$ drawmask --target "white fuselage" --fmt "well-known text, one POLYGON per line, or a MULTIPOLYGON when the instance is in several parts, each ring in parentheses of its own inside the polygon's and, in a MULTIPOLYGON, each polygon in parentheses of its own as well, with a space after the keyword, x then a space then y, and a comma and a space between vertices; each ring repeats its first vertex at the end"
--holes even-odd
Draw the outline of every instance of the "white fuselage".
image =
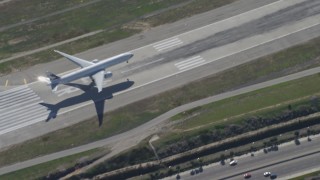
POLYGON ((98 72, 107 68, 115 65, 120 63, 128 61, 133 55, 132 53, 124 53, 104 60, 102 60, 92 65, 73 72, 65 75, 61 76, 58 83, 61 84, 65 84, 70 82, 84 77, 91 76, 98 72))

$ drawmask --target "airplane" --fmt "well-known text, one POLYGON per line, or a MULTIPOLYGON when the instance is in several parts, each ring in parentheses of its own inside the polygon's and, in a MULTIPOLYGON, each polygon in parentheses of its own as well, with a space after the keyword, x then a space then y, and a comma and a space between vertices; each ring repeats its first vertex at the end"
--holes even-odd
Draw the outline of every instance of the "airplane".
POLYGON ((50 72, 46 73, 47 77, 41 77, 43 76, 38 77, 38 80, 46 83, 51 86, 52 91, 56 91, 59 84, 66 84, 72 81, 85 77, 89 76, 91 79, 95 84, 98 90, 98 92, 101 92, 103 87, 102 88, 104 79, 111 78, 112 76, 112 72, 108 71, 106 73, 105 69, 107 68, 123 62, 127 62, 128 64, 128 60, 133 57, 133 54, 129 52, 114 56, 110 58, 103 60, 99 61, 97 60, 93 60, 92 62, 78 58, 62 52, 55 50, 54 51, 54 52, 58 53, 74 63, 80 66, 82 68, 81 69, 62 76, 60 77, 50 72))

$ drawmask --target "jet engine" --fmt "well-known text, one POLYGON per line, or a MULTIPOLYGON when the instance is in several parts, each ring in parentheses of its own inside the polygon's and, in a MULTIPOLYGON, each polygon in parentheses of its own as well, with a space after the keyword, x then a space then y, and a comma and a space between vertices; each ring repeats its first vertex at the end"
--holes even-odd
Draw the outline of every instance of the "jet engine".
POLYGON ((104 74, 104 78, 106 78, 104 79, 111 78, 113 74, 111 73, 113 72, 108 71, 104 74))

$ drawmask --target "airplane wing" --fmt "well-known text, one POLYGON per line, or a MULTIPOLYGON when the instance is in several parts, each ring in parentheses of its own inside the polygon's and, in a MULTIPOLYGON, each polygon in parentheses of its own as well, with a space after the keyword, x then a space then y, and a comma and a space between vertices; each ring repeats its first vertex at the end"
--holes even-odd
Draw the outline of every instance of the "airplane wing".
POLYGON ((65 57, 69 60, 78 65, 82 67, 82 68, 85 67, 89 66, 94 64, 94 63, 78 58, 67 54, 56 50, 53 51, 56 52, 65 57))
POLYGON ((96 73, 97 74, 92 75, 92 79, 93 78, 98 89, 98 92, 101 92, 102 90, 103 83, 105 71, 103 70, 100 71, 96 73))

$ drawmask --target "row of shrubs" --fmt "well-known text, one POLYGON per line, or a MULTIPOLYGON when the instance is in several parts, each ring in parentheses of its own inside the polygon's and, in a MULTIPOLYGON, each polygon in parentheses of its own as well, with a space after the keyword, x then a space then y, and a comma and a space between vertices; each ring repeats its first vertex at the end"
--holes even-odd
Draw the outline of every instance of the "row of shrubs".
MULTIPOLYGON (((290 121, 290 120, 309 115, 320 111, 320 105, 318 97, 313 97, 311 100, 294 108, 289 105, 288 108, 271 116, 269 115, 264 117, 260 116, 255 116, 245 119, 237 124, 231 124, 208 130, 202 132, 198 135, 185 139, 180 140, 174 143, 161 147, 157 149, 160 159, 169 159, 161 165, 153 166, 155 165, 150 166, 150 170, 145 168, 141 172, 141 170, 132 171, 129 173, 121 172, 121 178, 131 177, 143 173, 151 172, 161 168, 175 165, 181 163, 206 155, 246 144, 279 134, 320 123, 318 118, 312 121, 307 121, 300 124, 296 124, 279 128, 275 128, 262 133, 256 134, 252 137, 248 138, 240 138, 235 141, 231 141, 220 145, 205 149, 196 153, 192 153, 170 160, 169 156, 181 153, 212 143, 217 142, 232 137, 272 125, 290 121)), ((99 174, 122 168, 128 166, 144 162, 155 161, 156 159, 151 148, 147 145, 129 151, 109 160, 104 162, 92 169, 90 171, 74 177, 75 179, 86 178, 91 178, 99 174)), ((170 175, 173 171, 169 174, 161 174, 163 176, 170 175)), ((115 180, 120 176, 114 176, 115 180)), ((160 175, 156 177, 160 179, 160 175)))

